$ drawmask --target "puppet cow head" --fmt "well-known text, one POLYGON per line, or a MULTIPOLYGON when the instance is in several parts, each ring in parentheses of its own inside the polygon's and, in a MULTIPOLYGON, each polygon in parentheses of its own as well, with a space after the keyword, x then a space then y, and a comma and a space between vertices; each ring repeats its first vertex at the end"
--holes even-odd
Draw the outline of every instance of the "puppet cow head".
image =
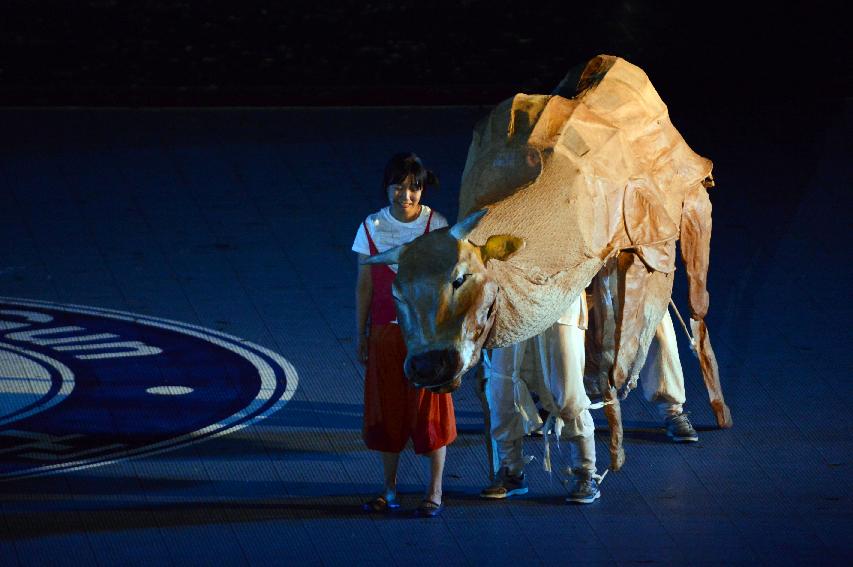
POLYGON ((487 264, 490 260, 504 261, 524 246, 524 240, 508 235, 492 236, 481 246, 467 240, 467 236, 486 213, 482 209, 450 228, 437 230, 424 235, 409 243, 369 258, 365 263, 398 264, 398 272, 392 288, 399 321, 406 341, 408 353, 404 368, 405 374, 413 385, 437 392, 451 392, 459 386, 463 374, 478 362, 481 350, 494 322, 498 285, 490 274, 487 264))

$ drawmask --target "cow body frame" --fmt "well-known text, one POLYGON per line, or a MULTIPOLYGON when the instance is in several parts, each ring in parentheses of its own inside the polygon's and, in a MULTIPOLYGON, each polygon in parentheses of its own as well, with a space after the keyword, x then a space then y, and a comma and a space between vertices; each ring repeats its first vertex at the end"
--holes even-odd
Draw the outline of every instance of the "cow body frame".
POLYGON ((709 302, 706 285, 711 230, 710 203, 706 189, 712 185, 711 162, 694 153, 671 124, 666 107, 641 69, 615 56, 598 56, 589 62, 580 77, 577 96, 518 95, 499 105, 475 130, 460 188, 460 222, 445 234, 422 238, 456 238, 459 252, 482 260, 453 263, 432 272, 416 261, 429 249, 420 241, 373 261, 401 261, 395 288, 399 307, 409 314, 420 308, 421 315, 401 318, 411 357, 421 357, 443 337, 460 356, 453 373, 428 381, 429 369, 420 373, 421 385, 457 387, 460 376, 479 356, 479 349, 507 346, 543 332, 594 281, 609 277, 611 285, 593 285, 592 308, 601 325, 592 343, 612 434, 611 455, 613 469, 621 468, 623 459, 618 399, 632 389, 671 296, 676 242, 681 237, 681 252, 687 269, 691 322, 700 339, 697 350, 719 426, 731 426, 731 417, 723 400, 716 365, 704 321, 709 302), (479 313, 476 324, 465 312, 427 330, 417 324, 430 318, 430 309, 416 303, 426 295, 437 300, 438 314, 468 310, 479 313), (464 302, 444 282, 467 270, 473 284, 460 288, 469 297, 489 296, 488 317, 482 302, 464 302), (515 243, 502 254, 488 253, 490 241, 515 243), (481 286, 493 292, 476 295, 481 286), (462 333, 449 336, 459 326, 462 333))

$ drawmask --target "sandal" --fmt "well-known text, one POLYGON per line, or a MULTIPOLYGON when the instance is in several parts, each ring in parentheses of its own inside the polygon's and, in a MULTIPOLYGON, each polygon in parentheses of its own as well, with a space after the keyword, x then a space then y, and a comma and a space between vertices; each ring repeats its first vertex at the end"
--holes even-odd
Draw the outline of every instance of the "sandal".
POLYGON ((384 496, 379 496, 364 503, 361 507, 363 512, 382 513, 393 511, 400 508, 400 503, 396 498, 391 500, 386 499, 384 496))
POLYGON ((425 498, 414 512, 414 515, 418 517, 436 517, 440 515, 445 508, 444 503, 436 503, 425 498))

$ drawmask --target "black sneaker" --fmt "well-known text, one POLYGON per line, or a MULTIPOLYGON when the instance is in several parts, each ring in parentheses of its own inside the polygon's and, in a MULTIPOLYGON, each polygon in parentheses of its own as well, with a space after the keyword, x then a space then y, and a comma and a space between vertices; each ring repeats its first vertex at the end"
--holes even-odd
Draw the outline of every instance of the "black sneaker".
POLYGON ((598 482, 604 478, 589 471, 576 471, 573 475, 569 488, 569 494, 565 501, 572 503, 585 504, 590 504, 600 497, 601 494, 598 482))
POLYGON ((678 415, 666 418, 665 423, 667 434, 674 442, 696 442, 699 438, 688 417, 688 413, 682 413, 678 415))
POLYGON ((509 475, 507 467, 501 467, 498 472, 493 483, 488 487, 482 490, 480 494, 481 498, 496 499, 503 499, 510 496, 526 494, 528 491, 528 485, 523 471, 518 475, 509 475))

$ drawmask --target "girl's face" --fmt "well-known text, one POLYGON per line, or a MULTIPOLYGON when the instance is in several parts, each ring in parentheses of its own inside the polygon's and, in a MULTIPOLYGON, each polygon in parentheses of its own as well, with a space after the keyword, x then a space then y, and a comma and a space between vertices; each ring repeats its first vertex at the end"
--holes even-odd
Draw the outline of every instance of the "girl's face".
POLYGON ((423 187, 410 177, 401 182, 387 186, 387 193, 392 212, 396 218, 403 220, 411 220, 418 216, 420 212, 420 200, 423 187))

